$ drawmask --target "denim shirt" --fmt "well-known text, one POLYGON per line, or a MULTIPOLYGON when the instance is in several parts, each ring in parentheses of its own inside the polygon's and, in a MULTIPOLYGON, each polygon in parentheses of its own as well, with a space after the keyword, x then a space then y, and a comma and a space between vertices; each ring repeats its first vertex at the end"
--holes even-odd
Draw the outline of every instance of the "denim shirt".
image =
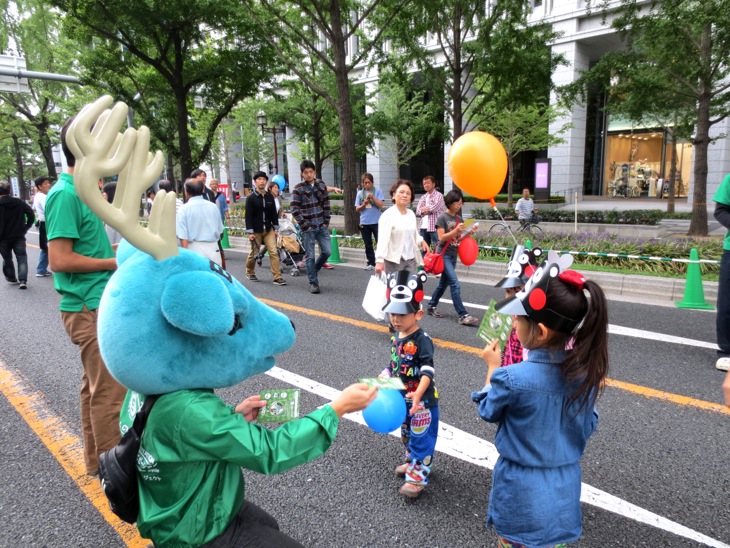
POLYGON ((527 361, 496 370, 491 377, 491 385, 472 394, 480 416, 486 421, 500 423, 494 442, 501 457, 495 467, 487 521, 504 538, 530 546, 542 546, 575 541, 582 531, 582 518, 580 506, 581 475, 579 462, 589 438, 597 427, 598 415, 593 407, 577 412, 578 404, 567 405, 572 388, 562 378, 559 367, 565 356, 565 352, 531 348, 527 361))

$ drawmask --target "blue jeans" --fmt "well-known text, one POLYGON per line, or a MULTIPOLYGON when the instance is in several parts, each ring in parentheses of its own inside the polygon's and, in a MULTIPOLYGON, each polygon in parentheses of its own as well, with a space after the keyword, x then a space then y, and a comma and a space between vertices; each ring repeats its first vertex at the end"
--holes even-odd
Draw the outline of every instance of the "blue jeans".
POLYGON ((37 274, 45 274, 48 270, 48 262, 47 241, 46 226, 45 222, 40 222, 38 226, 39 236, 39 240, 40 254, 38 263, 36 271, 37 274))
POLYGON ((331 242, 328 228, 324 227, 317 228, 301 233, 306 255, 306 266, 308 278, 310 284, 318 284, 317 272, 320 270, 331 254, 331 242), (314 255, 315 254, 315 242, 319 244, 320 250, 320 254, 315 263, 314 255))
POLYGON ((375 266, 375 257, 373 245, 373 238, 377 243, 378 237, 378 224, 368 224, 360 226, 361 233, 365 247, 366 256, 368 265, 375 266))
MULTIPOLYGON (((422 228, 420 231, 420 235, 431 249, 438 241, 438 236, 437 232, 430 232, 422 228)), ((426 252, 421 251, 423 256, 426 252)))
POLYGON ((436 307, 440 299, 448 286, 450 288, 451 296, 455 310, 460 318, 467 314, 467 312, 463 304, 460 293, 460 284, 455 271, 457 259, 456 255, 444 254, 444 270, 440 279, 439 284, 433 293, 428 305, 430 307, 436 307))
POLYGON ((3 261, 3 273, 8 281, 14 281, 27 282, 27 278, 28 268, 27 263, 26 244, 25 237, 0 241, 0 255, 3 261), (18 265, 17 278, 12 256, 14 254, 18 265))
POLYGON ((717 302, 716 331, 717 343, 719 350, 716 352, 719 358, 726 357, 730 357, 730 250, 724 250, 721 260, 717 302))

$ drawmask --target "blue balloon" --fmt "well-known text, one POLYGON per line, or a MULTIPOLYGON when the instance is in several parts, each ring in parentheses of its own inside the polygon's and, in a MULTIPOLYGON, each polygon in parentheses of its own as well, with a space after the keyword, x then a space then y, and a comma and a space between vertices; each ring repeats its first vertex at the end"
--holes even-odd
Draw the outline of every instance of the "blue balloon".
POLYGON ((364 420, 369 427, 376 432, 386 434, 396 430, 405 421, 407 408, 405 400, 400 391, 392 389, 379 389, 376 397, 362 413, 364 420))
POLYGON ((277 174, 272 177, 272 182, 277 184, 279 187, 280 191, 284 191, 286 186, 286 181, 284 177, 280 174, 277 174))

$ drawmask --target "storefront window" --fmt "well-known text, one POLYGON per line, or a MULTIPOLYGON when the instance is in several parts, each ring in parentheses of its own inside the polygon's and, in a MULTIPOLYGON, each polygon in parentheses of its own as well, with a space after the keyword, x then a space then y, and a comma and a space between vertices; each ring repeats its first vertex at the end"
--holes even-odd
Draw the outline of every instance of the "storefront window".
MULTIPOLYGON (((615 196, 664 198, 668 197, 668 179, 671 172, 672 152, 672 144, 666 140, 665 132, 658 130, 620 130, 621 120, 616 120, 613 132, 609 126, 609 132, 606 138, 606 147, 603 195, 611 197, 615 196)), ((678 198, 687 196, 691 173, 693 147, 691 143, 679 142, 676 147, 677 182, 675 186, 675 194, 678 198)))
POLYGON ((660 179, 662 179, 663 140, 663 133, 658 131, 649 131, 638 133, 634 132, 630 133, 622 132, 607 135, 605 172, 604 177, 603 194, 607 196, 644 197, 660 197, 662 189, 660 179))

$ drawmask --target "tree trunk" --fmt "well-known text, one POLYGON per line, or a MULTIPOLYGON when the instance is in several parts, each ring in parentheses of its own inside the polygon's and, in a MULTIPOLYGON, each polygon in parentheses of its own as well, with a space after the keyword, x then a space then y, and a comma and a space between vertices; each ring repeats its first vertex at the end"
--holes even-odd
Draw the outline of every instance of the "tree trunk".
MULTIPOLYGON (((707 157, 709 144, 710 112, 711 93, 706 82, 700 80, 701 92, 699 96, 697 111, 697 122, 694 153, 694 181, 692 215, 688 236, 707 236, 708 232, 707 203, 707 176, 708 168, 707 157)), ((700 45, 701 63, 706 66, 710 66, 710 60, 712 45, 711 24, 707 24, 703 30, 700 45)))
POLYGON ((24 170, 21 146, 17 135, 13 133, 12 137, 15 153, 17 177, 18 181, 19 198, 23 200, 29 200, 28 191, 25 183, 24 170))
POLYGON ((508 155, 508 176, 507 195, 508 193, 507 202, 507 206, 509 210, 512 210, 513 198, 513 159, 512 155, 508 155))
MULTIPOLYGON (((675 201, 674 197, 676 192, 677 168, 677 157, 676 146, 677 142, 676 133, 676 123, 671 134, 670 142, 672 147, 671 152, 670 168, 668 194, 667 213, 675 213, 675 201)), ((663 193, 663 188, 659 190, 663 193)))
POLYGON ((453 18, 453 57, 452 72, 451 76, 452 80, 452 89, 450 95, 452 101, 453 123, 453 142, 461 136, 463 132, 463 85, 462 80, 463 74, 463 69, 461 61, 461 22, 462 12, 459 2, 455 7, 453 18))
POLYGON ((181 173, 181 178, 184 180, 189 177, 194 168, 192 164, 188 125, 187 95, 185 90, 176 90, 177 119, 179 142, 181 173))
POLYGON ((174 171, 174 165, 172 155, 168 153, 167 158, 167 178, 172 184, 176 194, 180 194, 182 190, 181 185, 179 185, 175 178, 174 171))
POLYGON ((322 159, 321 154, 323 137, 320 130, 320 121, 318 115, 315 114, 315 118, 312 130, 312 138, 314 158, 313 160, 316 168, 317 176, 321 178, 322 170, 322 159))
POLYGON ((341 151, 343 167, 344 208, 345 218, 345 234, 356 234, 358 230, 358 219, 355 213, 354 206, 356 191, 355 145, 354 141, 352 105, 350 99, 349 79, 341 17, 342 7, 338 1, 333 0, 330 4, 330 13, 333 38, 332 43, 333 55, 335 63, 335 73, 338 93, 337 102, 341 143, 341 151))
POLYGON ((58 174, 52 152, 52 144, 48 132, 48 123, 42 123, 44 124, 37 125, 38 137, 37 143, 46 164, 47 176, 53 181, 57 180, 58 174))

